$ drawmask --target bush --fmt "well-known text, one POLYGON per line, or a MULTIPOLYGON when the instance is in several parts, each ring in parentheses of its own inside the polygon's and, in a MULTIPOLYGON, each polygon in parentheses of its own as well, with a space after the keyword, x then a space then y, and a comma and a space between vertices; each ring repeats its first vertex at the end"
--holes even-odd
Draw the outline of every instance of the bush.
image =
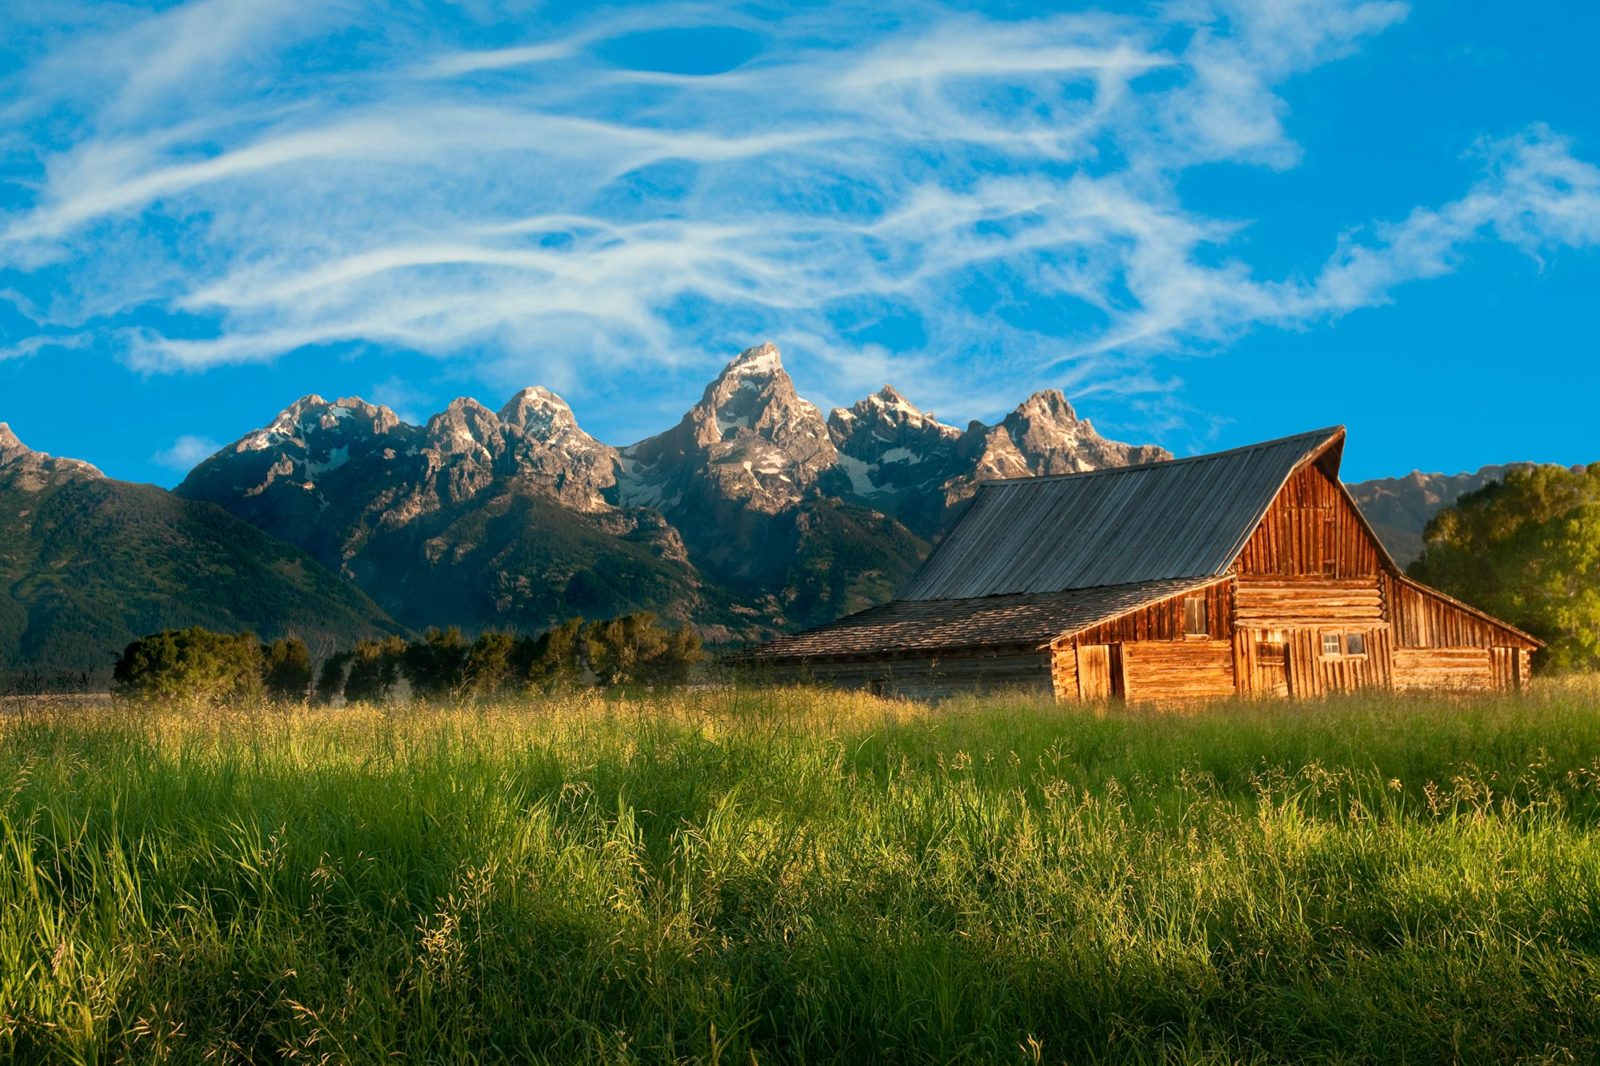
POLYGON ((305 701, 312 682, 312 670, 309 651, 305 643, 297 637, 289 637, 272 642, 264 651, 263 680, 267 695, 272 699, 289 702, 305 701))
POLYGON ((261 697, 262 689, 263 659, 259 643, 253 634, 218 634, 196 626, 187 629, 169 630, 143 637, 129 644, 113 668, 113 689, 120 695, 145 702, 156 701, 211 704, 245 701, 261 697))

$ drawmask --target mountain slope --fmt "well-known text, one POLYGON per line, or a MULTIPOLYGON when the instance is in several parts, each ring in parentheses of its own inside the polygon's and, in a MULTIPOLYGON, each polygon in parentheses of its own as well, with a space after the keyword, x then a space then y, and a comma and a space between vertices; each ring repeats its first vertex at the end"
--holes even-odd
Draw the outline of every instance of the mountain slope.
POLYGON ((492 626, 536 631, 575 614, 611 615, 646 609, 685 619, 702 606, 701 586, 676 533, 654 511, 615 507, 617 452, 582 432, 565 403, 544 389, 519 392, 497 415, 472 399, 458 399, 420 428, 400 421, 390 410, 353 399, 301 398, 269 424, 202 462, 175 491, 183 497, 217 503, 244 520, 299 545, 364 589, 392 615, 413 626, 458 625, 474 630, 492 626))
POLYGON ((1504 477, 1508 471, 1528 464, 1489 465, 1474 472, 1451 475, 1414 471, 1404 477, 1377 479, 1348 485, 1350 492, 1389 551, 1402 566, 1408 565, 1422 554, 1423 533, 1427 523, 1433 516, 1465 494, 1504 477))
POLYGON ((300 551, 211 505, 181 499, 157 487, 110 480, 90 465, 30 451, 0 422, 0 589, 0 674, 18 672, 85 674, 103 683, 117 654, 135 637, 164 628, 198 625, 225 631, 252 630, 267 638, 294 631, 313 645, 341 646, 363 636, 396 631, 396 625, 366 596, 300 551))

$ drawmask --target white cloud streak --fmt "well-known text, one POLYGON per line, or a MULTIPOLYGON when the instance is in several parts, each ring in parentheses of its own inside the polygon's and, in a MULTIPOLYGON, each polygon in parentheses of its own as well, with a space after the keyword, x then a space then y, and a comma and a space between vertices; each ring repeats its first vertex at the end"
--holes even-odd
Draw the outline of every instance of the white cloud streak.
POLYGON ((156 453, 151 457, 156 464, 175 471, 188 472, 206 458, 216 453, 221 445, 207 437, 186 434, 178 436, 171 446, 156 453))
POLYGON ((1151 354, 1222 341, 1261 324, 1297 325, 1387 301, 1404 283, 1449 272, 1477 241, 1506 241, 1534 255, 1600 241, 1600 173, 1545 128, 1481 148, 1484 174, 1460 199, 1329 241, 1331 257, 1290 280, 1263 279, 1227 250, 1242 223, 1203 217, 1179 201, 1178 181, 1194 165, 1223 162, 1280 169, 1298 161, 1278 88, 1293 75, 1341 57, 1405 17, 1405 5, 1387 0, 1192 0, 1145 19, 1090 13, 1000 23, 927 5, 893 20, 866 6, 764 20, 751 10, 679 5, 606 15, 481 49, 459 12, 386 22, 339 65, 307 73, 306 54, 375 18, 355 3, 307 5, 203 0, 157 15, 61 37, 0 86, 28 146, 11 177, 29 193, 0 219, 0 269, 10 268, 54 332, 117 329, 134 365, 164 371, 265 360, 302 346, 369 341, 449 358, 470 350, 509 384, 721 357, 732 344, 772 337, 820 363, 841 391, 913 371, 920 393, 953 416, 1046 381, 1082 392, 1157 393, 1173 386, 1148 370, 1151 354), (628 68, 605 50, 635 34, 715 23, 758 35, 757 54, 730 71, 700 76, 628 68))

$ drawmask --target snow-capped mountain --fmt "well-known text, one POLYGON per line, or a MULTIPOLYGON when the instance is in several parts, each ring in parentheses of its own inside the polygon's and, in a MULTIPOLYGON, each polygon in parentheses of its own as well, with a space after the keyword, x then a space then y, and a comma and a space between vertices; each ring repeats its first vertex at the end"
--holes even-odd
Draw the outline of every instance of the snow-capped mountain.
POLYGON ((693 509, 717 510, 728 503, 769 515, 799 503, 822 472, 837 464, 837 454, 818 408, 799 397, 774 345, 766 344, 742 352, 707 387, 701 399, 674 428, 621 450, 621 500, 626 504, 656 507, 669 515, 693 509))
POLYGON ((358 399, 306 397, 199 465, 176 491, 209 501, 305 549, 362 586, 395 616, 412 624, 504 625, 533 628, 575 613, 612 613, 645 607, 729 628, 728 635, 824 617, 883 598, 905 579, 980 478, 1063 472, 1167 457, 1162 450, 1104 440, 1055 392, 1037 393, 997 426, 948 427, 889 387, 827 417, 798 394, 775 345, 744 350, 723 369, 673 428, 624 448, 612 448, 582 430, 566 401, 543 387, 526 388, 495 412, 472 399, 459 398, 421 427, 404 423, 390 410, 358 399))

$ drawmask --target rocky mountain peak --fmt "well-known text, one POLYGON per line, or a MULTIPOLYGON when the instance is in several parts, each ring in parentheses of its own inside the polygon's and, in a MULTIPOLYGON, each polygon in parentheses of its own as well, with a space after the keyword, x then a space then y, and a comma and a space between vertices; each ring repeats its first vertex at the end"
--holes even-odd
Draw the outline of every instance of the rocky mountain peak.
POLYGON ((879 390, 848 408, 836 408, 830 413, 829 424, 836 446, 844 447, 839 442, 866 431, 879 439, 888 440, 907 430, 939 439, 954 440, 961 436, 960 430, 937 421, 932 414, 919 409, 902 395, 892 384, 886 384, 879 390))
POLYGON ((11 461, 30 451, 20 440, 11 429, 8 423, 0 421, 0 465, 11 461))
POLYGON ((697 439, 704 444, 733 440, 742 430, 782 447, 793 441, 804 447, 826 443, 826 433, 819 409, 797 394, 792 380, 783 367, 778 349, 769 342, 746 350, 729 363, 705 391, 700 403, 685 416, 695 425, 697 439))
POLYGON ((426 427, 427 447, 445 456, 466 455, 481 458, 491 458, 503 451, 502 428, 499 417, 474 399, 464 397, 455 399, 441 412, 429 419, 426 427))
POLYGON ((318 438, 370 437, 387 434, 402 425, 397 415, 387 407, 371 404, 357 397, 342 397, 330 403, 318 394, 308 394, 286 407, 266 426, 242 438, 232 447, 235 452, 261 451, 289 446, 316 447, 312 442, 318 438))
POLYGON ((1074 409, 1060 389, 1046 389, 1034 392, 1014 411, 1012 417, 1031 420, 1040 420, 1067 425, 1074 425, 1080 421, 1074 409))
POLYGON ((8 484, 29 491, 37 491, 50 485, 75 478, 100 479, 104 476, 97 468, 81 460, 59 458, 31 449, 21 441, 11 429, 8 423, 0 422, 0 475, 8 484))
POLYGON ((762 344, 746 349, 729 362, 720 375, 718 380, 732 376, 771 376, 777 374, 787 374, 782 365, 781 354, 776 345, 771 342, 763 342, 762 344))
POLYGON ((873 506, 891 510, 917 529, 932 528, 942 510, 941 486, 959 467, 958 446, 963 434, 916 407, 891 385, 887 385, 848 408, 834 408, 827 424, 838 455, 838 465, 847 478, 850 492, 873 506))
POLYGON ((821 472, 835 465, 836 453, 819 409, 798 395, 775 346, 767 343, 740 352, 706 389, 700 402, 688 411, 676 427, 621 451, 623 501, 673 509, 692 496, 708 504, 712 501, 736 501, 758 512, 772 514, 798 501, 821 472))
POLYGON ((981 480, 1074 473, 1172 459, 1171 452, 1154 445, 1129 445, 1101 437, 1088 419, 1081 419, 1059 389, 1038 390, 995 426, 973 423, 964 437, 962 449, 970 458, 968 471, 945 483, 945 498, 951 505, 971 495, 981 480))
POLYGON ((511 452, 510 469, 512 476, 526 485, 558 498, 565 505, 581 512, 596 513, 612 509, 606 494, 616 485, 618 461, 617 450, 599 441, 581 429, 570 406, 559 395, 545 388, 536 386, 522 389, 500 410, 499 419, 511 452))
POLYGON ((501 422, 543 441, 552 442, 562 439, 576 432, 580 433, 575 415, 564 399, 550 390, 540 386, 533 386, 521 390, 503 406, 498 416, 501 422))

